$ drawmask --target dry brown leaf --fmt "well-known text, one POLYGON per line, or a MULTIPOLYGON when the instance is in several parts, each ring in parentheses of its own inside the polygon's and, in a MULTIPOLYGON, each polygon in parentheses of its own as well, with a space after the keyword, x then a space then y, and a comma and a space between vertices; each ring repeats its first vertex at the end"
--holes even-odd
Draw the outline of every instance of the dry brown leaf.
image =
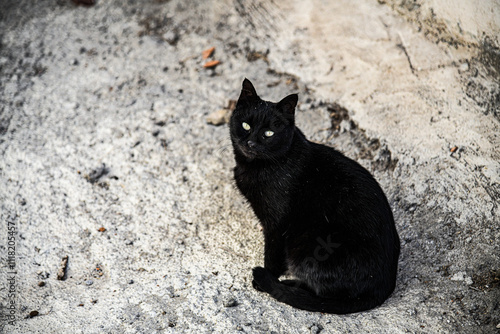
POLYGON ((220 61, 216 60, 214 60, 206 62, 203 66, 205 68, 213 68, 220 64, 220 61))
POLYGON ((213 53, 215 51, 215 47, 210 47, 212 48, 207 49, 202 52, 202 58, 205 59, 209 58, 213 53))

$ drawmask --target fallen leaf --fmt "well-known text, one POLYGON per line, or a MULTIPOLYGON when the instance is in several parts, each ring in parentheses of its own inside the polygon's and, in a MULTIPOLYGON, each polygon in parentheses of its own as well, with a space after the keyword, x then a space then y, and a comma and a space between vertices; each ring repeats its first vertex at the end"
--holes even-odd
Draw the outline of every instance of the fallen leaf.
POLYGON ((202 58, 205 59, 209 58, 213 53, 215 51, 215 47, 210 47, 212 48, 207 49, 202 52, 202 58))
POLYGON ((231 116, 231 111, 227 109, 221 109, 219 110, 214 112, 208 115, 206 119, 206 122, 210 124, 217 125, 221 125, 229 122, 230 114, 231 116))
POLYGON ((220 61, 216 60, 214 60, 206 62, 203 66, 205 68, 213 68, 220 64, 220 61))

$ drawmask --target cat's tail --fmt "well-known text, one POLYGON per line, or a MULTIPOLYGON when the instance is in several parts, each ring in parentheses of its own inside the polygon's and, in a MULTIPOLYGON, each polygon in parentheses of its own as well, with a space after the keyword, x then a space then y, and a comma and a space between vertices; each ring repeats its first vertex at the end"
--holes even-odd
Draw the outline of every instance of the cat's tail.
POLYGON ((268 293, 277 300, 299 309, 308 311, 338 314, 346 314, 359 312, 369 310, 382 304, 384 300, 374 300, 373 298, 362 300, 364 299, 332 299, 321 297, 306 289, 295 284, 286 284, 277 279, 271 272, 264 268, 260 267, 253 268, 253 284, 254 288, 268 293))

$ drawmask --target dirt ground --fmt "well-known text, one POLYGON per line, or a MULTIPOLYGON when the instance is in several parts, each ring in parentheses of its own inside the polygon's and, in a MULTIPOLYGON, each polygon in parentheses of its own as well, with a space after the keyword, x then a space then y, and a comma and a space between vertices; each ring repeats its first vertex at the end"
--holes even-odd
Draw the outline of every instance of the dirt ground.
POLYGON ((102 1, 90 6, 67 0, 48 1, 5 0, 0 3, 0 229, 0 331, 7 333, 496 333, 500 331, 500 89, 499 50, 443 41, 425 34, 386 5, 374 0, 305 1, 177 0, 102 1), (346 316, 304 312, 279 303, 251 287, 251 267, 263 264, 263 240, 258 221, 236 189, 232 177, 233 158, 227 125, 208 124, 207 117, 236 100, 244 77, 251 79, 262 98, 275 101, 291 93, 299 93, 297 124, 311 139, 334 146, 372 171, 389 198, 403 245, 396 291, 380 308, 346 316), (213 54, 204 60, 201 52, 215 46, 213 54), (220 61, 217 66, 203 67, 209 61, 220 61))

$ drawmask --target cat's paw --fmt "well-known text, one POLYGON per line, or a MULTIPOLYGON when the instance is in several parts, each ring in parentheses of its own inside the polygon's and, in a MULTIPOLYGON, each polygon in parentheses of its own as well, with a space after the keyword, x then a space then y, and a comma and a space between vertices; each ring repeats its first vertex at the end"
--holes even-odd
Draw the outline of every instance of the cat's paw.
POLYGON ((277 279, 266 269, 262 267, 256 267, 252 269, 253 273, 253 276, 252 285, 255 289, 259 291, 266 292, 270 289, 273 281, 277 279))
POLYGON ((252 284, 253 288, 257 290, 257 291, 264 292, 264 291, 259 285, 259 281, 262 281, 261 276, 264 274, 261 272, 265 271, 265 269, 261 267, 256 267, 252 269, 253 277, 252 284))
POLYGON ((255 280, 252 280, 252 287, 256 290, 260 292, 265 292, 258 284, 255 280))

